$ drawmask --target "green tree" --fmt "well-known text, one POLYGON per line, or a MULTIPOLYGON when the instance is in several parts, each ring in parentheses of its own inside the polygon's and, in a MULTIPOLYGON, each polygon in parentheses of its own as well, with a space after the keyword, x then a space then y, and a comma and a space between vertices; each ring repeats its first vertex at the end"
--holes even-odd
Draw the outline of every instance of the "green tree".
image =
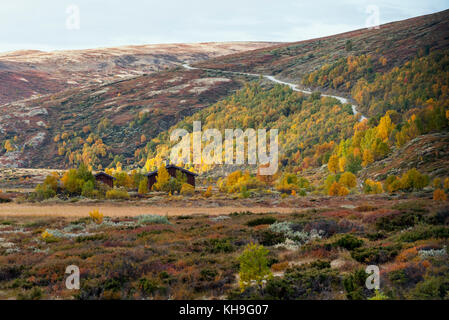
POLYGON ((148 182, 147 178, 142 178, 144 179, 141 179, 139 184, 138 191, 139 194, 143 195, 148 193, 148 182))
POLYGON ((261 290, 263 280, 271 279, 272 275, 271 271, 268 265, 268 261, 267 256, 269 252, 264 246, 252 243, 249 243, 242 254, 239 258, 240 266, 240 270, 239 275, 240 279, 239 284, 242 291, 251 286, 251 282, 255 281, 261 290))

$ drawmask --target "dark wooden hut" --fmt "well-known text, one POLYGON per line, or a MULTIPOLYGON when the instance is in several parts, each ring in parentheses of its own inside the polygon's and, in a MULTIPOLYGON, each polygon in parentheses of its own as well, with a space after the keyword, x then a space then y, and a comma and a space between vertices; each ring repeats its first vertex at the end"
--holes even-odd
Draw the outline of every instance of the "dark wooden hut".
MULTIPOLYGON (((177 174, 177 172, 180 172, 186 175, 187 179, 187 183, 195 187, 195 177, 198 176, 197 174, 180 167, 173 165, 167 165, 166 168, 171 177, 172 177, 176 178, 177 174)), ((158 174, 158 170, 150 172, 146 175, 148 178, 148 189, 151 190, 153 186, 156 182, 156 179, 158 174)))
POLYGON ((112 188, 113 186, 113 181, 117 179, 116 178, 103 172, 98 172, 100 173, 96 173, 94 176, 97 182, 101 182, 107 185, 112 188))

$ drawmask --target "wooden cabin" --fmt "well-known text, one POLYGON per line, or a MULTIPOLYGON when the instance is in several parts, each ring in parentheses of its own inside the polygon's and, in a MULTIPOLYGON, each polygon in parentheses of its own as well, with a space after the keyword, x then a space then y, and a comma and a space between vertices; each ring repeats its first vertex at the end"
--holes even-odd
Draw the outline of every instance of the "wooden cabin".
POLYGON ((97 182, 100 182, 105 184, 112 188, 113 188, 113 183, 116 178, 103 172, 98 172, 100 173, 96 173, 94 176, 97 182))
MULTIPOLYGON (((166 168, 171 177, 172 177, 176 178, 177 172, 180 172, 186 175, 187 179, 187 183, 195 187, 195 177, 198 176, 197 174, 189 171, 183 168, 173 165, 166 165, 166 168)), ((156 179, 158 174, 158 170, 150 172, 146 175, 148 178, 148 189, 151 190, 153 186, 156 182, 156 179)))

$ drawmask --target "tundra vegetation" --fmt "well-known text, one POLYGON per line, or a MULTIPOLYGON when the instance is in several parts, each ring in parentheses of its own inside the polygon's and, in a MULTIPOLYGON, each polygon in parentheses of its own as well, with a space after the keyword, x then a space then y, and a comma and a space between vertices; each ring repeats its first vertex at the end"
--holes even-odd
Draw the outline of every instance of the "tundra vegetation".
POLYGON ((39 299, 43 298, 92 299, 193 299, 205 298, 286 299, 447 299, 449 294, 448 276, 449 214, 447 202, 413 198, 399 201, 386 199, 369 202, 350 209, 333 202, 327 208, 313 207, 288 214, 274 212, 263 214, 236 212, 221 216, 202 215, 171 217, 148 215, 133 217, 108 217, 107 213, 86 208, 85 218, 17 217, 2 217, 0 221, 0 298, 39 299), (69 265, 78 265, 81 271, 81 289, 73 291, 65 288, 65 268, 69 265), (377 292, 365 288, 366 266, 375 264, 381 268, 381 287, 377 292))

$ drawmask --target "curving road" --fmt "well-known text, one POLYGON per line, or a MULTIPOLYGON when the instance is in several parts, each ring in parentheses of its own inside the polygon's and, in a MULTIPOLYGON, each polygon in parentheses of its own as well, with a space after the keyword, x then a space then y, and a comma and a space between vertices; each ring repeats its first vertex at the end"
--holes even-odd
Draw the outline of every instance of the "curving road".
MULTIPOLYGON (((300 89, 296 84, 291 83, 279 80, 274 77, 274 76, 258 74, 229 71, 218 70, 203 68, 199 68, 193 67, 188 64, 182 64, 183 67, 188 70, 195 70, 199 69, 207 71, 212 71, 226 73, 259 77, 261 76, 268 80, 278 84, 285 85, 289 86, 293 91, 301 92, 307 94, 311 94, 312 91, 300 89)), ((348 99, 343 97, 332 95, 322 94, 322 96, 330 97, 334 98, 338 100, 343 104, 349 103, 348 99)), ((357 110, 357 106, 351 103, 352 110, 355 115, 359 113, 357 110)), ((359 121, 364 121, 362 120, 367 119, 364 115, 360 113, 361 117, 360 117, 359 121)))

